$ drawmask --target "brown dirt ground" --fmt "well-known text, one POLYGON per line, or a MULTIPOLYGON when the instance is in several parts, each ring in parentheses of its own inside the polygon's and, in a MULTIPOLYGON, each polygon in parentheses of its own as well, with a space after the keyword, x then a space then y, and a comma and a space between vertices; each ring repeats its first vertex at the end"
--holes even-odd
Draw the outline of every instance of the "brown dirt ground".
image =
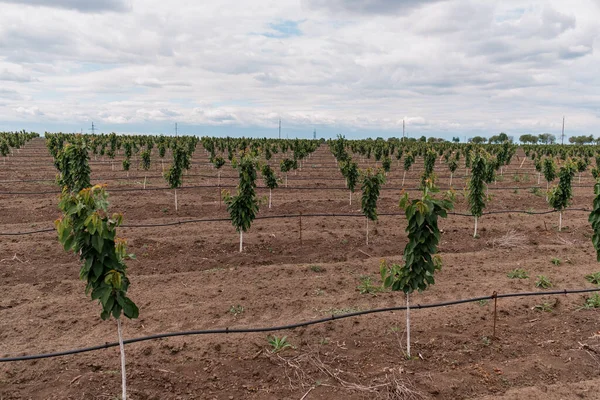
MULTIPOLYGON (((585 300, 585 295, 553 296, 503 299, 498 301, 497 338, 492 338, 493 303, 475 303, 432 309, 412 310, 413 361, 403 358, 405 324, 403 312, 374 314, 281 332, 294 347, 271 355, 266 333, 189 336, 131 344, 126 347, 130 399, 302 399, 342 399, 409 398, 402 385, 428 399, 597 399, 600 386, 600 324, 597 310, 578 310, 585 300), (535 311, 534 306, 545 303, 553 305, 553 312, 535 311)), ((369 275, 377 285, 380 258, 399 261, 406 241, 403 216, 383 216, 371 229, 369 247, 365 243, 365 218, 335 217, 303 217, 300 241, 300 218, 257 220, 244 238, 244 254, 237 253, 238 236, 229 222, 198 223, 166 227, 120 229, 138 259, 128 264, 132 283, 130 294, 140 308, 140 319, 124 322, 126 338, 183 330, 282 325, 345 312, 403 305, 404 297, 398 293, 359 294, 360 277, 369 275), (243 307, 243 313, 231 313, 233 306, 243 307)), ((473 219, 454 215, 439 223, 444 232, 440 249, 444 267, 429 290, 411 297, 414 305, 501 293, 535 291, 536 275, 547 275, 558 290, 593 287, 583 277, 598 270, 586 212, 565 212, 565 231, 557 232, 558 215, 498 214, 481 218, 479 239, 472 239, 473 219), (529 279, 508 279, 507 272, 522 267, 529 273, 529 279), (499 241, 512 231, 517 235, 512 247, 499 247, 499 241), (553 256, 562 260, 559 266, 551 262, 553 256)), ((85 298, 76 257, 63 251, 53 232, 24 236, 0 236, 0 357, 64 350, 116 341, 116 324, 99 320, 99 306, 85 298)), ((120 393, 118 348, 43 360, 0 364, 0 399, 115 399, 120 393)), ((273 209, 262 206, 260 215, 361 212, 358 192, 349 206, 347 190, 334 189, 345 184, 327 148, 323 145, 298 173, 289 175, 289 187, 273 191, 273 209), (300 190, 296 187, 312 187, 320 190, 300 190)), ((175 213, 172 190, 111 192, 111 209, 124 213, 125 223, 153 223, 194 218, 228 217, 225 208, 219 204, 219 187, 178 190, 180 210, 175 213)), ((0 165, 0 191, 56 191, 52 162, 40 138, 0 165), (42 182, 6 182, 6 180, 46 179, 42 182)), ((0 195, 0 232, 12 232, 49 228, 58 215, 56 194, 0 195)), ((491 186, 488 210, 548 210, 545 199, 527 188, 538 183, 529 159, 522 166, 516 157, 500 182, 491 186)), ((93 181, 105 181, 110 189, 139 188, 144 174, 133 167, 127 180, 117 157, 114 172, 109 161, 92 161, 93 181)), ((198 150, 184 185, 216 185, 216 171, 206 164, 206 152, 198 150)), ((590 208, 593 199, 592 178, 587 172, 576 190, 573 207, 590 208)), ((379 203, 379 212, 396 212, 400 189, 385 189, 379 203)), ((149 188, 166 187, 157 160, 149 177, 149 188)), ((455 177, 458 211, 465 212, 464 179, 455 177)), ((403 170, 395 164, 385 187, 400 188, 403 170)), ((225 165, 221 184, 236 184, 235 171, 225 165)), ((407 176, 407 187, 416 187, 421 160, 407 176)), ((438 162, 439 183, 444 187, 449 182, 446 166, 438 162)))

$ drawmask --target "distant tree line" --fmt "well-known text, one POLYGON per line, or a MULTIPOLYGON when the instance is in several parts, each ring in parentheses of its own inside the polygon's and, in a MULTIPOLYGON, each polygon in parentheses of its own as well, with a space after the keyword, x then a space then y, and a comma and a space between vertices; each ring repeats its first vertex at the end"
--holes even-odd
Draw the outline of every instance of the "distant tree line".
MULTIPOLYGON (((537 135, 526 134, 519 137, 520 141, 525 144, 556 144, 556 136, 548 133, 544 133, 536 136, 537 135)), ((593 143, 600 144, 600 138, 595 139, 592 135, 582 135, 578 136, 573 136, 568 139, 569 143, 573 144, 582 145, 589 144, 593 143)))

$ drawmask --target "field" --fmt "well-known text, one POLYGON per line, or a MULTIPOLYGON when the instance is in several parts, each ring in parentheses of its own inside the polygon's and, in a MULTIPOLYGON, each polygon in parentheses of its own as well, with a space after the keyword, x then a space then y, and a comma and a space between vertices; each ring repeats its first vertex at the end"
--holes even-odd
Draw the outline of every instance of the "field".
MULTIPOLYGON (((134 400, 167 399, 536 399, 597 398, 600 382, 600 328, 598 310, 581 310, 587 294, 498 299, 496 338, 493 334, 494 301, 412 311, 413 360, 404 358, 404 312, 370 314, 281 332, 293 347, 272 354, 266 333, 184 336, 126 345, 129 396, 134 400)), ((129 262, 130 294, 140 308, 140 319, 124 321, 125 338, 188 330, 282 325, 356 311, 404 305, 404 295, 380 290, 379 260, 400 261, 406 240, 404 215, 383 215, 370 228, 370 243, 365 245, 365 217, 310 217, 317 213, 360 214, 360 192, 356 193, 350 206, 342 175, 326 145, 322 145, 284 185, 273 191, 273 209, 262 204, 259 216, 295 215, 289 218, 257 219, 244 237, 244 253, 238 253, 238 236, 230 222, 221 221, 119 229, 137 259, 129 262)), ((440 251, 444 265, 431 289, 412 297, 413 306, 498 293, 542 291, 534 285, 538 274, 548 277, 556 290, 594 287, 583 277, 600 270, 592 243, 587 211, 565 211, 562 232, 557 231, 558 214, 509 213, 486 215, 479 222, 479 238, 473 238, 473 218, 454 214, 440 222, 443 233, 440 251), (527 271, 527 279, 510 279, 507 274, 518 267, 527 271)), ((84 284, 78 278, 79 262, 59 245, 55 231, 28 235, 0 236, 0 357, 52 352, 113 342, 117 340, 115 323, 100 321, 98 305, 84 296, 84 284)), ((208 156, 198 144, 191 169, 184 177, 184 188, 178 190, 179 211, 175 213, 173 194, 161 176, 161 162, 155 159, 148 174, 148 190, 141 190, 144 174, 133 161, 129 179, 121 168, 121 155, 113 162, 92 158, 92 182, 107 182, 112 210, 124 213, 125 224, 156 224, 193 219, 228 218, 226 208, 221 203, 216 171, 208 162, 208 156)), ((0 364, 0 399, 115 399, 120 390, 118 347, 56 358, 0 364)), ((0 165, 0 192, 44 192, 37 194, 0 194, 0 233, 51 229, 58 214, 58 187, 53 183, 56 171, 42 139, 35 139, 0 165)), ((537 196, 530 187, 537 186, 537 174, 520 149, 497 183, 490 185, 491 200, 485 210, 547 211, 544 177, 537 196)), ((380 213, 398 213, 403 168, 394 162, 377 207, 380 213)), ((591 209, 594 179, 588 171, 575 181, 573 209, 591 209)), ((468 213, 464 192, 463 164, 452 180, 457 192, 456 212, 468 213)), ((405 188, 416 189, 423 162, 419 157, 407 177, 405 188)), ((228 164, 222 169, 221 183, 233 190, 238 174, 228 164)), ((446 188, 449 178, 448 168, 437 160, 438 185, 446 188)), ((374 160, 361 160, 360 167, 374 166, 374 160)), ((261 188, 260 196, 268 196, 268 189, 261 188)))

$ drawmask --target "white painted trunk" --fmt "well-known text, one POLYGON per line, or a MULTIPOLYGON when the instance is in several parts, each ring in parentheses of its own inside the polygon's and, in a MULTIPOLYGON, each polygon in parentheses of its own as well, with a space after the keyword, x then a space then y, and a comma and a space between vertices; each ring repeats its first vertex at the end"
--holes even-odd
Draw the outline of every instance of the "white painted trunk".
POLYGON ((268 208, 271 209, 271 206, 272 202, 271 204, 272 194, 272 190, 270 187, 269 192, 269 203, 268 208))
POLYGON ((120 319, 117 319, 118 334, 119 340, 119 344, 121 359, 121 366, 122 388, 122 400, 126 400, 127 396, 126 383, 126 367, 125 354, 122 335, 121 323, 120 319))
POLYGON ((559 214, 559 231, 561 231, 562 227, 562 211, 560 211, 559 214))
POLYGON ((367 216, 366 221, 366 244, 368 247, 369 243, 369 219, 367 216))
POLYGON ((451 172, 450 182, 449 186, 451 187, 452 185, 453 173, 451 172))
POLYGON ((409 295, 410 294, 406 293, 406 322, 407 342, 407 356, 410 360, 411 356, 411 349, 410 328, 410 310, 409 295))
POLYGON ((350 192, 349 200, 349 204, 351 207, 352 203, 352 192, 350 192))
POLYGON ((405 179, 406 173, 406 169, 403 174, 402 187, 404 186, 405 179))
POLYGON ((143 189, 145 190, 146 188, 147 176, 144 177, 143 189))
POLYGON ((174 192, 175 207, 176 213, 178 210, 178 204, 177 191, 176 188, 174 192))
POLYGON ((475 222, 474 233, 473 237, 476 238, 477 236, 478 221, 478 217, 476 215, 475 218, 475 222))
POLYGON ((239 252, 242 252, 243 250, 243 232, 244 231, 240 230, 240 239, 239 248, 239 252))

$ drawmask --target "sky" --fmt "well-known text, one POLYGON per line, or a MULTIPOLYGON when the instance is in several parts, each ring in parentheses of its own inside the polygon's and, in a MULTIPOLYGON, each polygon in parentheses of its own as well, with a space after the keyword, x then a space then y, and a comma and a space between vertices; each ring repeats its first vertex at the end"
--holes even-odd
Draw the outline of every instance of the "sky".
POLYGON ((513 136, 549 132, 559 136, 564 114, 566 135, 599 135, 600 115, 599 32, 600 0, 254 0, 248 3, 237 0, 190 1, 186 0, 0 0, 0 131, 23 129, 37 131, 89 131, 92 121, 99 132, 173 134, 176 122, 180 134, 278 137, 278 120, 282 119, 282 137, 312 138, 315 129, 318 137, 334 137, 340 133, 349 138, 402 136, 403 120, 409 137, 434 136, 442 138, 484 136, 505 132, 513 136))

